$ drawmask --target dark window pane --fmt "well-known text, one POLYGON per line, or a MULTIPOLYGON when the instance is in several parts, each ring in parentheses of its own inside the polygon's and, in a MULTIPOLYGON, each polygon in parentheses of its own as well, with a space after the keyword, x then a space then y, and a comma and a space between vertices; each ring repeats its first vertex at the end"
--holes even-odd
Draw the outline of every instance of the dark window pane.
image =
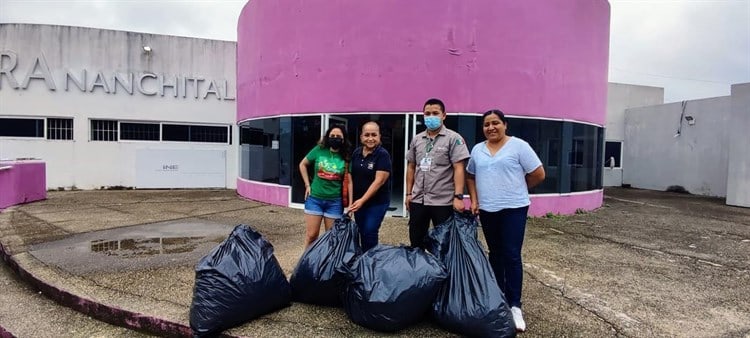
MULTIPOLYGON (((448 128, 460 134, 464 139, 469 151, 478 143, 484 141, 484 138, 482 128, 482 116, 459 115, 461 116, 451 115, 453 116, 447 116, 443 124, 448 128)), ((421 124, 418 128, 418 133, 426 128, 421 124)))
POLYGON ((73 140, 73 118, 47 118, 47 139, 54 140, 73 140))
POLYGON ((240 173, 240 177, 251 180, 272 183, 279 183, 280 173, 280 156, 279 152, 280 144, 280 135, 279 118, 269 118, 259 120, 247 121, 240 124, 241 136, 240 173))
POLYGON ((601 177, 603 148, 602 135, 603 128, 591 125, 577 123, 573 123, 572 148, 569 156, 571 192, 593 190, 601 188, 601 177))
POLYGON ((42 119, 9 118, 0 118, 0 136, 15 137, 44 137, 44 120, 42 119))
POLYGON ((291 186, 293 172, 297 171, 297 163, 293 163, 293 142, 294 134, 292 128, 292 117, 281 117, 279 124, 279 156, 280 162, 279 171, 280 171, 278 184, 291 186))
POLYGON ((304 203, 304 196, 305 188, 298 169, 297 164, 301 162, 304 157, 317 143, 322 132, 321 116, 305 116, 303 117, 292 117, 292 137, 291 141, 292 155, 291 169, 292 175, 292 202, 297 203, 304 203))
POLYGON ((145 123, 120 123, 120 140, 132 140, 155 141, 160 141, 160 128, 159 124, 145 123))
POLYGON ((508 122, 507 134, 521 139, 525 141, 532 147, 542 163, 546 174, 545 180, 537 186, 530 190, 531 193, 560 193, 560 188, 561 166, 559 165, 561 156, 561 152, 562 122, 545 120, 518 118, 507 118, 508 122))
POLYGON ((618 142, 608 141, 605 146, 605 154, 604 156, 605 166, 608 167, 614 166, 616 168, 621 168, 621 154, 622 142, 616 141, 618 142))
POLYGON ((118 135, 118 122, 111 120, 91 120, 91 141, 118 141, 117 133, 118 135))
POLYGON ((201 142, 216 143, 228 143, 228 126, 213 126, 191 125, 163 124, 162 127, 162 140, 165 141, 201 142))
POLYGON ((210 126, 190 125, 190 141, 193 142, 225 143, 227 143, 228 137, 228 128, 225 126, 210 126))
POLYGON ((162 127, 162 139, 165 141, 189 141, 190 137, 190 126, 185 125, 163 124, 162 127))

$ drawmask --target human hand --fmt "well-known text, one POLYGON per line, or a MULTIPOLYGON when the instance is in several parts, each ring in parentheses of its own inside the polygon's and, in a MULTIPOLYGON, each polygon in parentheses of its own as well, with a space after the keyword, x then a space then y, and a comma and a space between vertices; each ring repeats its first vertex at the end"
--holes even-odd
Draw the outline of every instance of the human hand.
POLYGON ((306 200, 309 196, 311 192, 311 190, 310 186, 306 186, 305 191, 304 199, 306 200))
POLYGON ((349 209, 350 212, 355 212, 361 208, 364 203, 361 199, 357 199, 359 200, 355 200, 354 202, 350 204, 349 209))
POLYGON ((471 212, 473 215, 477 215, 479 211, 478 204, 476 201, 472 201, 471 206, 471 212))
POLYGON ((464 201, 462 198, 461 200, 454 198, 453 201, 453 207, 456 211, 460 212, 464 211, 465 207, 464 201))
POLYGON ((406 211, 409 211, 409 208, 412 198, 411 194, 407 195, 406 194, 404 202, 406 211))

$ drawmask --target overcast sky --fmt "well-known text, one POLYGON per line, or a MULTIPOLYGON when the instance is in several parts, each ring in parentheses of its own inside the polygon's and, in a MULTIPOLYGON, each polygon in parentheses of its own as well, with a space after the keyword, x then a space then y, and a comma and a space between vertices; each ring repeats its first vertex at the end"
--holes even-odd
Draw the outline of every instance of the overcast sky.
MULTIPOLYGON (((665 87, 665 102, 671 102, 709 97, 729 95, 731 84, 750 82, 750 0, 611 0, 611 21, 609 82, 665 87)), ((240 0, 189 1, 185 0, 111 0, 107 1, 37 0, 0 0, 0 23, 35 23, 79 26, 236 41, 236 25, 239 14, 246 1, 240 0)))

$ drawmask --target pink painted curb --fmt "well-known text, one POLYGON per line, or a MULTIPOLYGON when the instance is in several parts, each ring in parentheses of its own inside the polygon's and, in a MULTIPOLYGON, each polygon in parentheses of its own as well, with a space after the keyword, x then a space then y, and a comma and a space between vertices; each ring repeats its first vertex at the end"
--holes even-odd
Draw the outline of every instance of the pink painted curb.
POLYGON ((6 330, 4 327, 0 326, 0 338, 16 338, 13 334, 6 330))

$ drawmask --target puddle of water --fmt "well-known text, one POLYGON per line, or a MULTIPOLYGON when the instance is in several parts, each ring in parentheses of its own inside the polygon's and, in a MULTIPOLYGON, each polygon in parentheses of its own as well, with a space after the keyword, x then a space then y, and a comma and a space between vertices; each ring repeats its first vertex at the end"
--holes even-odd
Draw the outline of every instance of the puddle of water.
POLYGON ((203 237, 154 237, 152 238, 137 238, 110 240, 94 240, 89 242, 90 252, 100 253, 111 256, 118 256, 123 258, 149 256, 165 254, 171 254, 192 252, 197 248, 199 244, 208 242, 219 243, 224 239, 221 237, 215 237, 211 238, 203 237))
POLYGON ((184 219, 184 220, 164 222, 111 229, 73 235, 61 240, 33 245, 29 252, 43 262, 73 273, 80 274, 99 272, 133 270, 184 265, 193 266, 214 247, 229 235, 235 225, 214 223, 196 219, 184 219))

